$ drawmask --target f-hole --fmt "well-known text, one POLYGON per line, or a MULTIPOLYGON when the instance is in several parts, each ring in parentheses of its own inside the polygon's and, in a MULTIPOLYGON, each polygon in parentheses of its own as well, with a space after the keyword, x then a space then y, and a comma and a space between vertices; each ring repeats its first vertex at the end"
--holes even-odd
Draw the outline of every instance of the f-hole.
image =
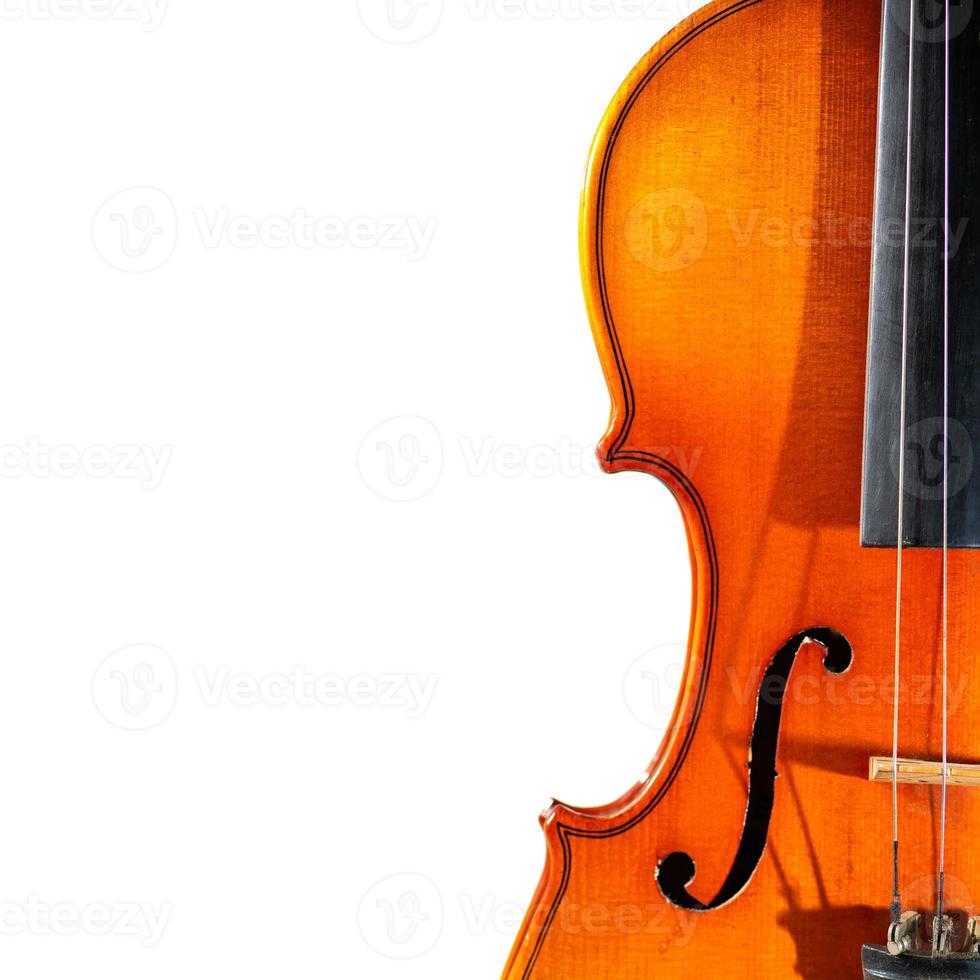
POLYGON ((846 638, 836 630, 826 627, 816 627, 800 632, 787 641, 774 656, 760 684, 748 763, 749 775, 748 799, 742 837, 731 869, 721 888, 711 901, 703 902, 691 895, 687 889, 697 873, 695 862, 686 852, 674 852, 658 863, 657 880, 663 896, 675 906, 692 911, 707 911, 719 908, 736 898, 745 888, 754 874, 765 850, 775 797, 776 759, 784 699, 791 671, 802 647, 810 641, 819 645, 825 650, 823 665, 832 674, 843 674, 852 663, 852 649, 846 638))

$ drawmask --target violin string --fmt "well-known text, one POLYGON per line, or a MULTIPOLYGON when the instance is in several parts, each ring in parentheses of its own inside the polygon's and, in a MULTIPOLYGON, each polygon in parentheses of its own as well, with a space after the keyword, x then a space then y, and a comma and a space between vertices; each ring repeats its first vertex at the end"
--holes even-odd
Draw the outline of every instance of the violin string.
POLYGON ((916 0, 910 1, 908 84, 907 113, 903 279, 903 299, 900 390, 897 513, 896 607, 895 617, 892 775, 893 855, 893 882, 892 919, 897 925, 901 914, 900 881, 900 829, 898 795, 898 774, 900 718, 902 598, 904 539, 907 389, 910 261, 911 201, 912 182, 911 177, 914 74, 914 31, 916 11, 916 0))
POLYGON ((951 33, 949 0, 945 0, 944 109, 944 239, 943 352, 944 362, 943 385, 943 424, 942 599, 942 770, 941 811, 937 923, 937 944, 941 947, 943 928, 948 782, 948 577, 949 441, 949 281, 950 247, 950 47, 951 33))

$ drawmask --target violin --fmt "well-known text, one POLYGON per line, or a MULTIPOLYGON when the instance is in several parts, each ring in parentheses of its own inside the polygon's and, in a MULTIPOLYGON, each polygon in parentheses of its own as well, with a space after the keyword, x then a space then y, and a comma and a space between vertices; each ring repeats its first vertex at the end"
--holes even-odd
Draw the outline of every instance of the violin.
POLYGON ((504 973, 505 980, 645 980, 649 978, 871 978, 980 977, 980 196, 980 13, 969 0, 714 0, 656 44, 627 78, 603 119, 591 153, 581 211, 581 261, 587 309, 612 404, 609 427, 597 450, 604 471, 650 473, 673 491, 687 528, 693 581, 693 607, 685 668, 672 723, 642 779, 608 807, 584 809, 555 801, 543 814, 546 866, 504 973))

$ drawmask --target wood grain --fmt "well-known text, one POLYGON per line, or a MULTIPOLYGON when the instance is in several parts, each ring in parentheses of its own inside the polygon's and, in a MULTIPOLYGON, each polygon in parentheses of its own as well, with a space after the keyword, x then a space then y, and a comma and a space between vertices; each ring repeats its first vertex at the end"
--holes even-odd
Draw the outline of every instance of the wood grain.
MULTIPOLYGON (((943 765, 941 761, 912 760, 900 758, 897 766, 898 782, 928 785, 943 785, 943 765)), ((949 762, 946 767, 946 781, 949 786, 966 786, 980 788, 980 766, 949 762)), ((869 762, 869 778, 873 781, 891 784, 894 779, 895 767, 892 756, 886 757, 873 757, 869 762)))
MULTIPOLYGON (((611 423, 598 451, 606 471, 643 470, 664 482, 676 496, 689 536, 694 595, 687 665, 673 722, 643 781, 610 806, 585 810, 556 802, 543 816, 547 865, 504 974, 505 980, 635 980, 654 977, 859 978, 861 943, 885 941, 891 887, 890 789, 868 781, 868 760, 891 752, 895 553, 859 546, 859 519, 880 6, 851 0, 719 0, 691 18, 653 48, 624 84, 604 118, 593 149, 582 209, 583 274, 589 314, 612 401, 611 423), (723 908, 698 914, 666 903, 654 874, 659 860, 676 850, 690 853, 698 867, 690 890, 705 901, 716 893, 731 868, 745 819, 748 751, 760 678, 780 644, 810 626, 832 626, 850 640, 855 659, 846 675, 828 675, 816 651, 802 650, 785 696, 773 814, 765 853, 747 888, 723 908)), ((901 755, 937 759, 940 748, 939 654, 940 558, 935 550, 906 553, 901 755)), ((950 759, 980 763, 976 643, 980 599, 975 552, 951 555, 950 759)), ((903 888, 906 905, 932 914, 938 861, 938 790, 931 786, 902 786, 903 888)), ((980 893, 980 864, 973 844, 980 794, 955 787, 950 794, 947 892, 951 908, 973 911, 980 893)), ((615 552, 631 543, 613 540, 609 575, 616 575, 615 552)))

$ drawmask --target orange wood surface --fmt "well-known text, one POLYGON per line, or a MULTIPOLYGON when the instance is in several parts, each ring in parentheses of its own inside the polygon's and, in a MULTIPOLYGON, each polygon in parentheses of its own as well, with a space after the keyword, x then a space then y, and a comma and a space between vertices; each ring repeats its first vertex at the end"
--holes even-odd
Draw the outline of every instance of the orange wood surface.
MULTIPOLYGON (((859 514, 881 5, 868 0, 720 0, 693 16, 655 46, 624 84, 603 121, 591 156, 582 214, 583 271, 589 314, 613 405, 610 427, 598 451, 607 471, 642 470, 665 482, 678 499, 689 537, 695 591, 688 659, 674 723, 642 782, 609 807, 585 811, 557 803, 542 816, 548 854, 545 871, 504 974, 506 980, 639 980, 650 977, 859 978, 861 944, 884 942, 891 891, 891 789, 868 781, 869 756, 891 754, 896 552, 860 547, 859 514), (775 803, 766 851, 745 891, 719 910, 683 911, 664 901, 654 874, 658 860, 680 849, 698 864, 691 892, 708 902, 727 876, 743 830, 748 754, 759 682, 774 653, 789 637, 811 626, 834 626, 853 645, 853 665, 839 678, 827 673, 815 644, 797 657, 782 718, 775 803)), ((940 554, 935 551, 906 552, 901 754, 922 759, 940 758, 940 554)), ((980 763, 980 700, 972 695, 977 678, 978 554, 957 550, 950 558, 950 759, 980 763)), ((936 899, 939 789, 911 785, 901 789, 904 904, 928 911, 936 899)), ((951 789, 947 889, 952 908, 978 911, 980 864, 975 843, 980 791, 951 789)), ((610 574, 616 575, 615 554, 630 541, 609 541, 610 574)))

